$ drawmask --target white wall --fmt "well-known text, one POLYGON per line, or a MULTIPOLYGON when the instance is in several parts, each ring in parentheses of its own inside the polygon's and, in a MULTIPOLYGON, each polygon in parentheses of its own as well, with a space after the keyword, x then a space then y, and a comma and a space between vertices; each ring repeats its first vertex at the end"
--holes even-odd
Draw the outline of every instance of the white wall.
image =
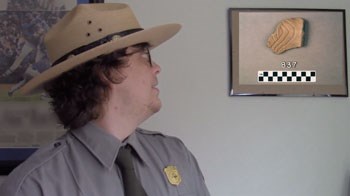
MULTIPOLYGON (((213 196, 347 196, 350 172, 350 105, 349 98, 279 97, 228 97, 229 79, 227 9, 231 7, 282 8, 342 8, 347 10, 347 29, 348 35, 347 44, 350 48, 349 40, 350 0, 344 0, 232 0, 176 0, 172 1, 162 0, 127 0, 133 9, 144 27, 171 22, 180 22, 184 28, 175 38, 153 51, 153 59, 162 66, 160 81, 161 97, 164 105, 162 111, 145 123, 144 127, 180 137, 196 156, 204 173, 208 187, 213 196)), ((123 2, 116 0, 106 0, 106 2, 123 2)))

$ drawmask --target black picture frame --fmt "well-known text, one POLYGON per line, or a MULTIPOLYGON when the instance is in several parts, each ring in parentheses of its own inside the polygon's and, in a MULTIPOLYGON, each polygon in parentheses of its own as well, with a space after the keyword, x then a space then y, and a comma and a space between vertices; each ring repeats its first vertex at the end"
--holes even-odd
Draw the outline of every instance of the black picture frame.
POLYGON ((345 9, 297 9, 275 8, 229 8, 228 12, 230 72, 229 96, 313 96, 336 97, 348 97, 347 59, 345 9), (273 48, 282 45, 286 47, 295 47, 295 43, 300 44, 300 40, 302 44, 297 47, 281 51, 273 50, 273 48), (287 42, 288 35, 282 34, 287 32, 294 35, 298 35, 299 30, 299 36, 293 37, 293 41, 287 42), (291 21, 296 21, 295 25, 290 28, 286 28, 287 24, 291 26, 291 21), (297 27, 300 22, 300 17, 303 22, 303 27, 297 27), (271 39, 270 49, 268 45, 271 39), (277 55, 276 52, 282 52, 277 55))
MULTIPOLYGON (((37 147, 0 147, 0 175, 7 175, 13 171, 13 169, 23 162, 30 156, 39 148, 37 147)), ((104 0, 79 0, 76 2, 87 3, 104 3, 104 0)))
POLYGON ((29 148, 0 148, 0 175, 7 175, 15 168, 24 161, 38 149, 36 148, 31 148, 27 147, 29 148))

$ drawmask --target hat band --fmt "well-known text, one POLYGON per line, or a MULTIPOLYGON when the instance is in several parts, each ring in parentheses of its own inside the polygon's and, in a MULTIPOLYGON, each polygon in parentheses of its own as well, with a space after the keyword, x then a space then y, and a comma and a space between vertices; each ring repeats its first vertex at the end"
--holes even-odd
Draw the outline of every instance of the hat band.
POLYGON ((136 29, 131 29, 124 31, 111 34, 103 38, 93 42, 87 45, 85 45, 75 49, 68 53, 63 56, 57 60, 52 64, 52 67, 66 60, 71 56, 75 56, 94 48, 101 45, 113 40, 117 39, 124 36, 129 35, 136 32, 143 30, 142 28, 134 28, 136 29))

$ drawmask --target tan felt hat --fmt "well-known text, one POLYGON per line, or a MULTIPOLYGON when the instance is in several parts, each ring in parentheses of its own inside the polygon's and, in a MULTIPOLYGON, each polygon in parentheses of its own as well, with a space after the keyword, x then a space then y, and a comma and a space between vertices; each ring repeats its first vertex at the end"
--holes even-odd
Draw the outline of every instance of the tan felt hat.
POLYGON ((113 3, 96 3, 94 4, 80 4, 67 14, 56 24, 49 30, 44 39, 50 61, 54 65, 33 78, 22 86, 18 91, 20 95, 27 95, 41 90, 43 84, 53 79, 63 73, 72 69, 81 64, 97 57, 101 55, 110 53, 116 50, 124 48, 140 43, 146 42, 150 44, 152 49, 172 37, 180 30, 181 25, 177 24, 167 24, 154 27, 147 29, 142 29, 131 9, 127 4, 113 3))

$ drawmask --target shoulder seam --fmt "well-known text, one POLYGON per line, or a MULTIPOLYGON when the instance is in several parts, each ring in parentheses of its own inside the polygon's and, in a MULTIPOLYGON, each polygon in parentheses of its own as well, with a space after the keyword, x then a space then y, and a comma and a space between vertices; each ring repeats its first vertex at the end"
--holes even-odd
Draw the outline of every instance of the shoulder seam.
POLYGON ((15 195, 17 195, 22 186, 24 182, 28 177, 31 174, 36 170, 49 161, 59 153, 61 153, 61 152, 65 147, 66 149, 66 144, 63 145, 65 146, 63 146, 58 150, 54 153, 41 163, 35 167, 34 167, 25 174, 20 181, 20 182, 15 193, 15 195))

